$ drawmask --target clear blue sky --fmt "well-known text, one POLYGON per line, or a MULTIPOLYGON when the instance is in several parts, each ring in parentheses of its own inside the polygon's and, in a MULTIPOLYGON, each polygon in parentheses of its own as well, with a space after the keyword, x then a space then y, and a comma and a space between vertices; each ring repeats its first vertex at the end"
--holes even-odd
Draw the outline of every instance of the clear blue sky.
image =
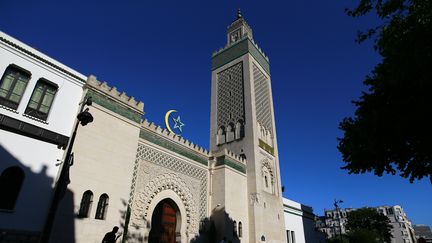
POLYGON ((345 200, 342 207, 355 207, 400 204, 413 222, 432 225, 432 185, 426 180, 412 184, 398 176, 350 175, 339 169, 343 164, 337 147, 337 137, 341 136, 338 125, 342 118, 353 114, 354 108, 350 101, 356 99, 364 89, 362 81, 380 59, 373 50, 371 42, 359 45, 354 41, 357 32, 375 23, 373 18, 353 19, 344 15, 344 8, 353 6, 353 0, 313 1, 294 0, 273 2, 267 1, 214 1, 210 3, 202 1, 81 1, 14 1, 0 1, 0 29, 78 71, 86 75, 92 74, 145 103, 146 118, 163 126, 164 113, 170 109, 178 109, 186 125, 183 135, 194 142, 208 148, 209 133, 211 65, 211 53, 224 46, 226 41, 226 27, 234 20, 236 9, 240 7, 247 21, 254 31, 254 39, 269 57, 271 72, 282 177, 286 197, 314 207, 316 213, 322 215, 324 208, 331 208, 334 198, 345 200))

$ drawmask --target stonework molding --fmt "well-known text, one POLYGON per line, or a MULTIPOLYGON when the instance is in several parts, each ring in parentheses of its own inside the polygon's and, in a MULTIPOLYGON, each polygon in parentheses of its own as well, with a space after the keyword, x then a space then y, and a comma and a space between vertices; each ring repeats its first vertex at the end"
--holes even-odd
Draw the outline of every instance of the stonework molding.
POLYGON ((132 224, 139 225, 143 218, 151 221, 151 212, 149 212, 149 208, 152 201, 158 194, 164 191, 172 191, 181 199, 187 213, 184 217, 187 217, 188 227, 188 232, 193 233, 198 232, 199 221, 207 216, 207 205, 208 195, 207 191, 208 179, 208 174, 206 169, 175 157, 144 144, 139 144, 138 146, 133 176, 130 202, 132 206, 132 224))
POLYGON ((269 173, 271 177, 271 183, 273 184, 275 182, 274 171, 273 167, 269 161, 267 160, 269 159, 264 159, 261 161, 262 167, 262 173, 264 176, 264 168, 266 168, 269 173))
POLYGON ((260 205, 261 201, 261 195, 258 193, 251 193, 249 197, 250 205, 260 205))

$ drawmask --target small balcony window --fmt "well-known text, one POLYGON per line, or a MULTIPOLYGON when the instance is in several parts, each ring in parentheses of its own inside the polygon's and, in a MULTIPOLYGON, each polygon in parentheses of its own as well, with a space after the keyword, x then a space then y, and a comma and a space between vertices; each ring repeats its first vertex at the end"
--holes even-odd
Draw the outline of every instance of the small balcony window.
POLYGON ((40 79, 37 83, 30 100, 24 114, 26 114, 36 118, 46 121, 54 99, 55 95, 57 91, 57 86, 48 81, 44 79, 40 79))
POLYGON ((0 84, 0 105, 6 106, 15 110, 17 109, 20 102, 29 80, 30 80, 31 73, 15 65, 11 65, 7 67, 7 68, 1 79, 0 84))

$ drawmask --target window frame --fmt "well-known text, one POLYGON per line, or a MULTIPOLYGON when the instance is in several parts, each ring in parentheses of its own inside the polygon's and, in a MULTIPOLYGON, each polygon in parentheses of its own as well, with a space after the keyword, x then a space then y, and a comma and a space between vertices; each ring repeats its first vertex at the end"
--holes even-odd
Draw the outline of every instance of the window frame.
POLYGON ((59 87, 58 85, 44 78, 40 78, 36 83, 36 84, 31 95, 24 113, 25 114, 32 117, 45 121, 47 120, 54 103, 55 98, 57 94, 59 87), (48 111, 45 113, 41 111, 40 110, 41 107, 44 99, 49 88, 50 87, 51 87, 55 89, 52 100, 48 108, 48 111), (37 92, 38 85, 45 85, 45 86, 39 99, 36 103, 37 103, 37 109, 30 107, 31 102, 36 102, 32 100, 32 99, 35 94, 36 90, 37 92))
POLYGON ((107 211, 109 203, 109 196, 105 193, 103 193, 99 198, 99 199, 95 216, 95 219, 101 220, 105 220, 106 219, 107 211), (105 199, 104 200, 104 201, 101 200, 105 199))
POLYGON ((14 72, 20 74, 16 76, 15 76, 12 82, 11 86, 8 91, 7 89, 7 93, 6 97, 0 97, 0 105, 3 106, 10 108, 14 110, 17 110, 19 106, 29 83, 32 75, 31 72, 19 66, 14 64, 11 64, 6 67, 0 80, 0 88, 3 83, 7 73, 10 70, 14 71, 14 72), (20 95, 18 103, 10 99, 10 97, 13 93, 13 91, 15 88, 18 82, 19 77, 26 77, 27 79, 23 89, 23 91, 20 95))
POLYGON ((83 194, 81 200, 80 206, 78 214, 78 217, 83 218, 88 218, 90 215, 91 208, 93 201, 93 192, 90 190, 86 190, 83 194), (88 197, 88 201, 87 199, 88 197))

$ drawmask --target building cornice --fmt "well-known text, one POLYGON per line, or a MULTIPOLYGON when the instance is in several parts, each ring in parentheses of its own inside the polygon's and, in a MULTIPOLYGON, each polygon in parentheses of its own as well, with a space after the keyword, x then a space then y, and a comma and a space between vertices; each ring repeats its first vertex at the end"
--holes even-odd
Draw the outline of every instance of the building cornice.
POLYGON ((16 43, 15 41, 9 40, 3 32, 0 32, 0 42, 1 42, 12 48, 21 52, 49 66, 54 69, 63 73, 75 79, 84 83, 86 82, 85 78, 81 77, 78 75, 74 73, 46 58, 42 57, 42 55, 39 55, 33 51, 29 50, 26 48, 16 43))

